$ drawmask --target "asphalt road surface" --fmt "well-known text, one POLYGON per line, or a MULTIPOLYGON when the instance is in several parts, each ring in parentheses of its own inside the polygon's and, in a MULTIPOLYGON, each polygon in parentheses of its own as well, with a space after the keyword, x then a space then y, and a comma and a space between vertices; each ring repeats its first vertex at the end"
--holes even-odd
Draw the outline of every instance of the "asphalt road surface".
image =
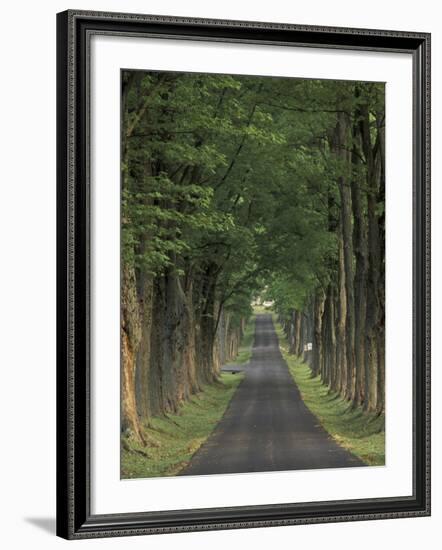
POLYGON ((250 362, 244 367, 245 377, 233 397, 223 417, 207 440, 194 455, 189 464, 179 475, 197 475, 330 468, 364 466, 360 460, 338 445, 320 425, 317 419, 307 408, 281 354, 271 315, 261 314, 256 317, 255 339, 250 362))

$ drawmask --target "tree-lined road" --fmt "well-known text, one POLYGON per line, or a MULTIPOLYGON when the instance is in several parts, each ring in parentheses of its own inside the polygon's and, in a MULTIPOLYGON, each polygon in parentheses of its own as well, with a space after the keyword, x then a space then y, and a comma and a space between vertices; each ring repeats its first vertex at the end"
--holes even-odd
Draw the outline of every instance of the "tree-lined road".
POLYGON ((307 408, 281 354, 271 315, 261 314, 256 317, 255 339, 250 363, 244 367, 245 378, 238 388, 224 416, 209 438, 195 454, 189 464, 179 475, 194 475, 310 469, 364 466, 360 460, 338 445, 320 425, 317 419, 307 408))

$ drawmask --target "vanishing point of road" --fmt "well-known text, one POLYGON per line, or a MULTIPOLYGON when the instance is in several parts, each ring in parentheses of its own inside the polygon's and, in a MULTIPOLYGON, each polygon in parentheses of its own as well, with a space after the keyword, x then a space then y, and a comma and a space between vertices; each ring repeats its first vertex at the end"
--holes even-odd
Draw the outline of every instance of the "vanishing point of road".
POLYGON ((271 315, 260 314, 256 316, 255 337, 251 360, 244 368, 245 376, 234 395, 223 417, 207 440, 195 454, 188 465, 179 475, 197 475, 330 468, 364 466, 360 460, 338 445, 320 425, 318 420, 307 408, 281 354, 271 315))

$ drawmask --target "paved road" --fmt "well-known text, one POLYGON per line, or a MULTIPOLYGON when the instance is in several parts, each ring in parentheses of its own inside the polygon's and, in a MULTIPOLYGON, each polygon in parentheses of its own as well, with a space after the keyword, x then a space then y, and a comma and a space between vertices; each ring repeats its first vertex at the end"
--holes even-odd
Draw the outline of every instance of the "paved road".
POLYGON ((261 314, 256 317, 255 339, 250 363, 244 367, 245 377, 234 395, 222 419, 206 442, 195 454, 187 467, 179 475, 201 475, 219 473, 236 473, 363 466, 361 461, 335 443, 304 404, 297 387, 279 350, 278 340, 270 314, 261 314))

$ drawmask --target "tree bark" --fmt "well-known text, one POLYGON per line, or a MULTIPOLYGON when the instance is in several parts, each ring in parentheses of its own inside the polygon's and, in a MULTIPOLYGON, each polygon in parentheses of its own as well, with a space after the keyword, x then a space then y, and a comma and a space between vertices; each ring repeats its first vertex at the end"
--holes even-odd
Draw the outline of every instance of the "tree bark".
POLYGON ((121 357, 122 379, 121 400, 122 398, 122 431, 129 431, 137 439, 144 444, 146 443, 138 416, 137 411, 135 381, 136 358, 137 350, 141 337, 141 327, 136 290, 134 269, 123 265, 122 274, 121 299, 121 357))
POLYGON ((324 309, 325 295, 322 289, 318 289, 315 295, 313 309, 314 320, 313 323, 313 343, 312 358, 312 376, 316 376, 320 374, 323 364, 323 351, 322 328, 324 309))
MULTIPOLYGON (((367 238, 367 226, 362 199, 361 187, 359 181, 353 176, 351 185, 353 216, 353 237, 355 260, 355 278, 354 280, 355 290, 355 366, 356 372, 354 401, 356 405, 363 405, 367 391, 366 387, 365 358, 365 335, 367 300, 367 279, 368 261, 367 238)), ((354 149, 359 137, 358 128, 355 126, 353 131, 354 149)), ((358 156, 354 150, 353 157, 353 165, 358 166, 359 164, 358 156)), ((359 112, 356 112, 356 117, 359 118, 359 112)))
POLYGON ((380 172, 376 168, 370 131, 370 122, 368 106, 364 103, 361 107, 361 120, 360 125, 363 151, 367 162, 367 211, 368 233, 368 256, 367 301, 365 335, 365 355, 366 399, 363 407, 369 411, 376 411, 378 407, 379 391, 379 361, 383 359, 379 357, 379 330, 381 322, 380 281, 380 243, 378 214, 376 210, 379 187, 380 172))
POLYGON ((350 159, 348 150, 349 138, 349 116, 343 112, 339 112, 337 116, 336 139, 336 148, 338 157, 341 162, 341 174, 338 179, 338 185, 340 197, 340 204, 342 237, 343 257, 345 277, 346 310, 345 331, 346 375, 345 383, 342 387, 344 397, 350 400, 354 400, 355 390, 355 319, 353 260, 352 223, 352 210, 351 191, 349 183, 349 175, 350 159))
POLYGON ((344 246, 342 231, 338 238, 339 245, 338 254, 338 291, 337 300, 338 304, 337 335, 336 373, 335 382, 335 388, 341 395, 345 396, 347 385, 347 368, 346 337, 347 333, 346 329, 347 315, 347 301, 345 275, 344 246))
POLYGON ((322 380, 325 384, 331 388, 334 386, 334 379, 336 367, 336 343, 335 320, 335 293, 333 283, 330 283, 327 289, 324 310, 323 332, 324 350, 324 368, 322 380))

